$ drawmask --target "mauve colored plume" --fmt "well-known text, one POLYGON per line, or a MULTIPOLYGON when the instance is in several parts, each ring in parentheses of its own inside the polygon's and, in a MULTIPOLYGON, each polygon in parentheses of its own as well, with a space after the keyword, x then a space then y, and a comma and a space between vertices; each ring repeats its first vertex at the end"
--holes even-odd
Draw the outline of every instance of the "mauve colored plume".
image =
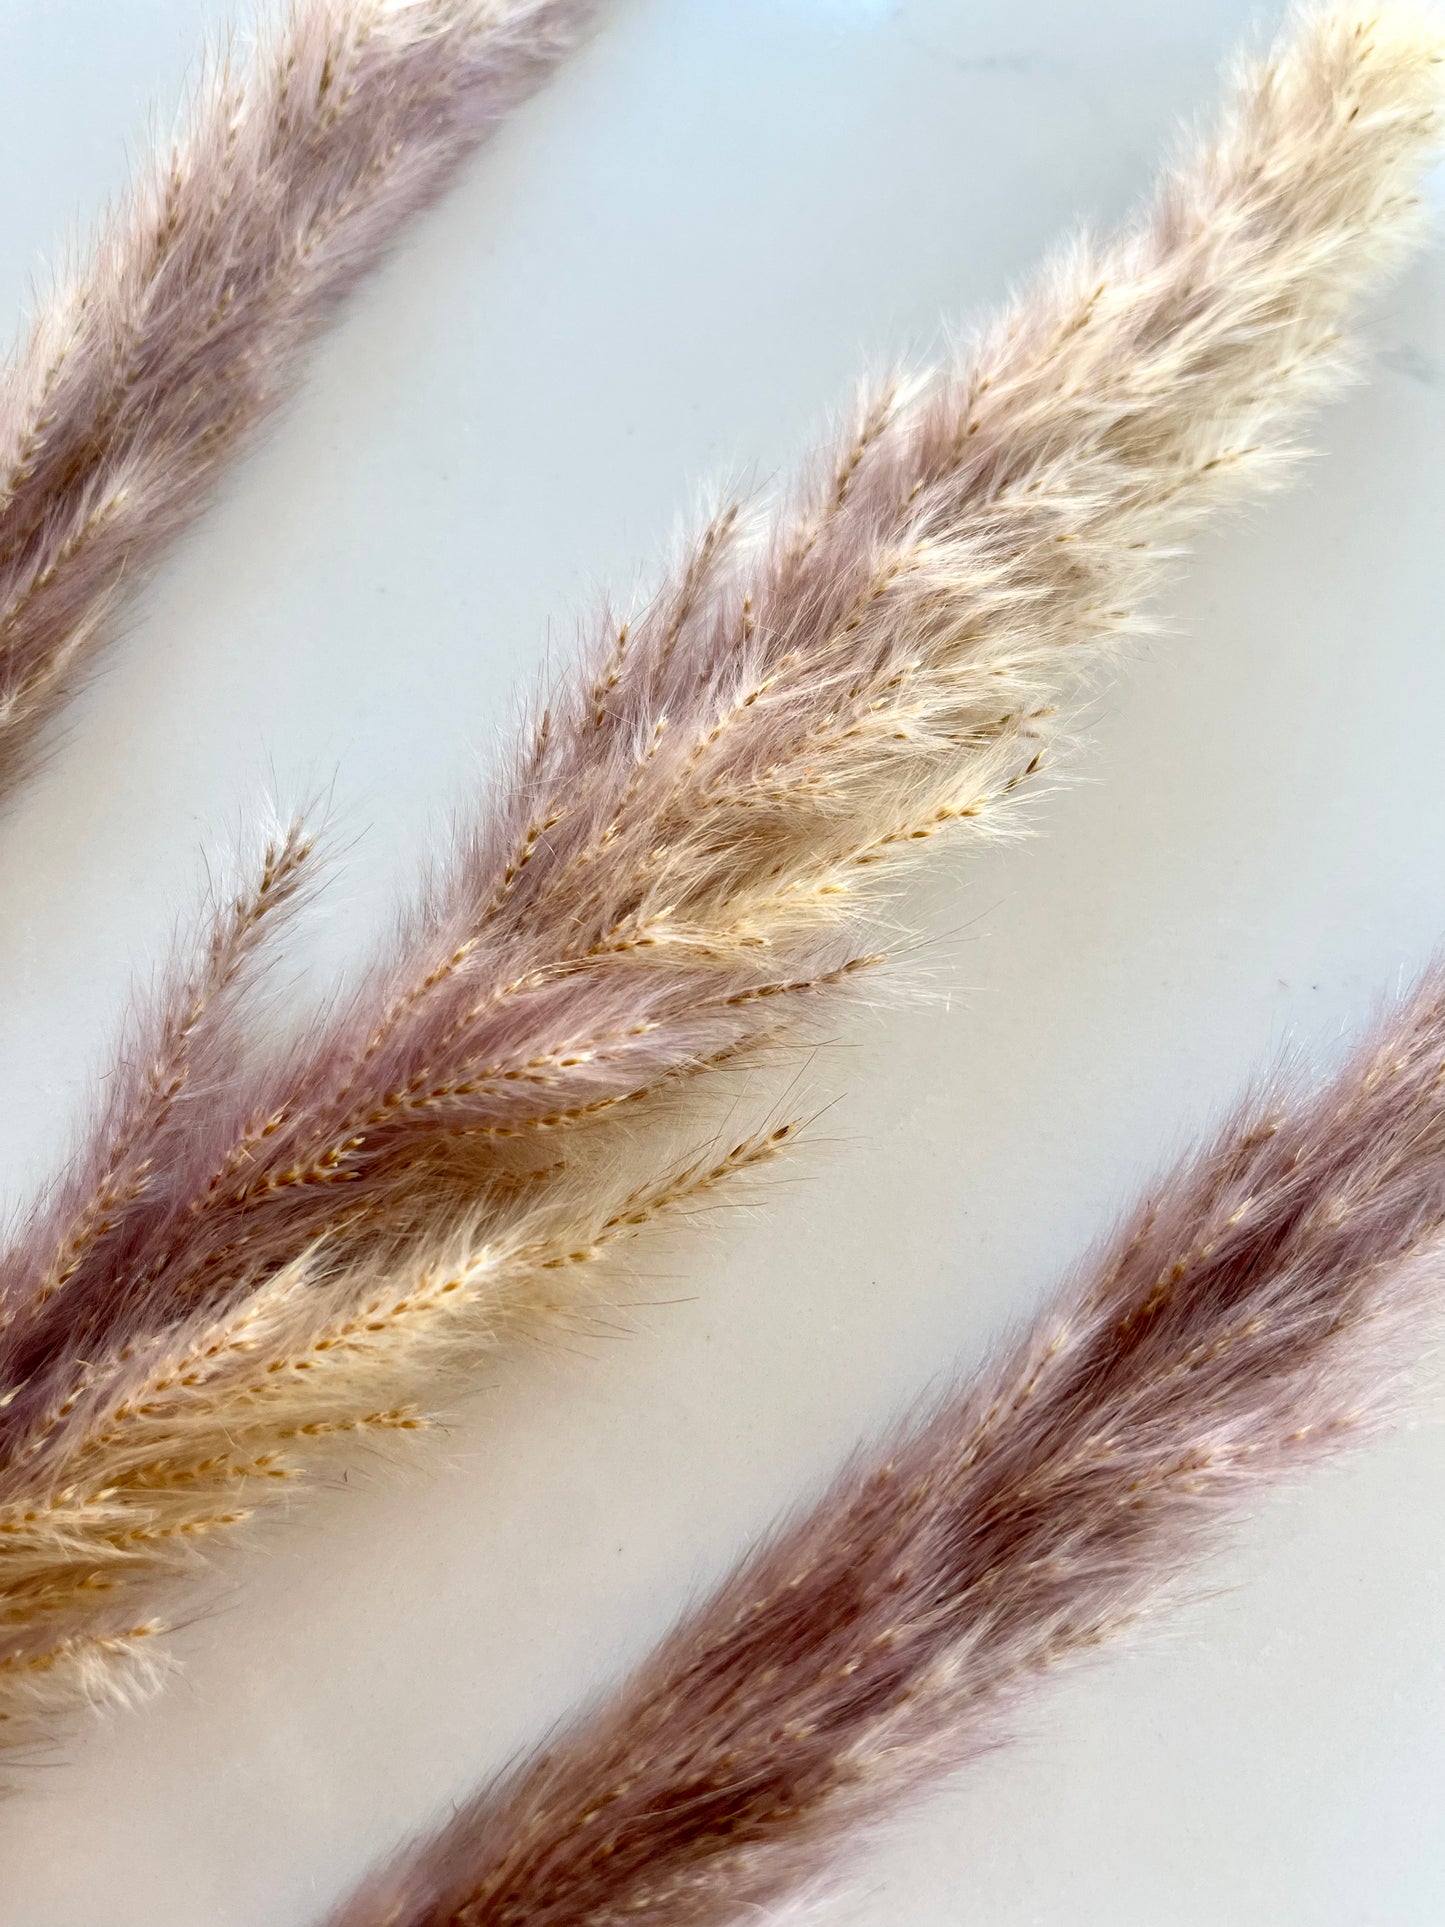
POLYGON ((290 388, 301 350, 354 281, 374 263, 408 215, 441 191, 460 161, 554 65, 591 9, 586 0, 295 0, 243 69, 218 61, 170 154, 135 183, 98 233, 83 271, 43 305, 0 379, 0 791, 16 782, 37 729, 83 675, 123 588, 135 585, 164 544, 194 519, 225 462, 290 388))
POLYGON ((310 847, 299 829, 276 838, 257 881, 221 911, 200 961, 128 1044, 82 1152, 0 1259, 0 1732, 18 1742, 46 1731, 49 1715, 152 1643, 199 1541, 243 1519, 335 1432, 415 1425, 413 1406, 500 1336, 566 1313, 597 1255, 777 1148, 772 1132, 702 1156, 665 1147, 640 1183, 635 1145, 660 1104, 691 1103, 690 1145, 708 1140, 717 1071, 790 1034, 873 957, 879 875, 957 818, 985 827, 1040 756, 1054 702, 1122 627, 1205 504, 1275 474, 1289 424, 1338 371, 1339 327, 1353 299, 1414 231, 1414 187, 1439 130, 1438 36, 1412 14, 1350 10, 1303 16, 1270 60, 1245 70, 1220 128, 1177 168, 1139 222, 1106 246, 1077 245, 952 369, 883 391, 775 515, 722 510, 636 621, 606 623, 389 951, 347 1000, 285 1048, 247 1043, 244 996, 260 939, 302 888, 310 847))
POLYGON ((1257 1491, 1337 1449, 1380 1413, 1403 1360, 1438 1316, 1445 1226, 1445 966, 1343 1071, 1314 1095, 1279 1082, 1163 1182, 1042 1318, 971 1382, 844 1472, 827 1495, 746 1561, 613 1696, 370 1882, 331 1918, 331 1927, 719 1927, 750 1920, 831 1873, 903 1798, 997 1743, 1014 1703, 1055 1666, 1090 1652, 1151 1607, 1257 1491))

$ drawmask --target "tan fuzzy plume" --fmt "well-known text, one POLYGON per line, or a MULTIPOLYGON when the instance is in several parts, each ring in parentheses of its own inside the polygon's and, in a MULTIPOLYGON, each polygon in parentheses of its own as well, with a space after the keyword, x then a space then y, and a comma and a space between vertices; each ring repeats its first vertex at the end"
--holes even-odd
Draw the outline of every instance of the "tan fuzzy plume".
POLYGON ((752 1919, 828 1873, 902 1798, 996 1744, 1011 1706, 1055 1666, 1091 1652, 1147 1610, 1257 1491, 1339 1448, 1379 1413, 1402 1358, 1438 1313, 1445 1231, 1445 974, 1438 972, 1341 1076, 1312 1097, 1280 1085, 1252 1104, 1203 1152, 1165 1179, 1105 1252, 995 1366, 843 1475, 821 1502, 748 1560, 611 1699, 369 1884, 331 1920, 338 1927, 714 1927, 752 1919))
MULTIPOLYGON (((247 1454, 304 1460, 311 1386, 318 1425, 359 1425, 398 1408, 441 1362, 572 1303, 593 1253, 730 1173, 689 1150, 651 1191, 637 1192, 637 1131, 662 1103, 703 1103, 721 1071, 789 1034, 874 958, 875 879, 946 822, 989 824, 1040 757, 1051 707, 1103 640, 1129 624, 1167 549, 1220 492, 1273 476, 1287 423, 1336 371, 1341 313, 1413 228, 1413 186, 1439 130, 1438 40, 1410 15, 1347 12, 1304 15, 1269 61, 1243 72, 1221 129, 1171 175, 1141 222, 1106 247, 1076 247, 953 369, 883 391, 775 517, 723 509, 638 619, 607 627, 384 960, 345 1003, 282 1051, 245 1047, 245 969, 203 997, 204 959, 130 1049, 83 1153, 0 1262, 0 1500, 28 1517, 22 1564, 0 1563, 7 1682, 37 1656, 58 1704, 87 1638, 112 1642, 154 1619, 177 1550, 208 1540, 266 1491, 247 1454), (256 1384, 288 1386, 280 1443, 266 1438, 267 1395, 235 1432, 194 1349, 223 1343, 238 1318, 256 1384), (148 1486, 133 1486, 129 1441, 138 1416, 159 1426, 144 1448, 148 1486)), ((301 832, 278 839, 262 867, 264 877, 305 861, 301 832)))
POLYGON ((35 1434, 0 1482, 0 1745, 12 1752, 44 1742, 57 1715, 83 1696, 122 1698, 156 1678, 155 1641, 166 1623, 138 1612, 166 1578, 180 1599, 208 1540, 250 1519, 258 1504, 345 1441, 384 1439, 425 1429, 414 1400, 435 1401, 466 1360, 518 1329, 566 1309, 577 1294, 572 1273, 605 1261, 639 1232, 681 1211, 695 1211, 779 1153, 792 1128, 782 1124, 717 1152, 675 1163, 601 1208, 546 1195, 474 1224, 447 1247, 384 1273, 329 1274, 307 1252, 222 1317, 198 1315, 144 1343, 135 1341, 106 1371, 83 1374, 46 1431, 35 1434))
POLYGON ((294 379, 297 354, 353 282, 375 262, 404 219, 443 188, 460 161, 553 66, 590 10, 586 0, 293 0, 274 33, 264 37, 244 72, 218 60, 172 150, 135 184, 98 234, 83 272, 44 304, 0 380, 0 790, 15 782, 35 732, 81 675, 121 592, 194 517, 227 458, 270 412, 294 379))

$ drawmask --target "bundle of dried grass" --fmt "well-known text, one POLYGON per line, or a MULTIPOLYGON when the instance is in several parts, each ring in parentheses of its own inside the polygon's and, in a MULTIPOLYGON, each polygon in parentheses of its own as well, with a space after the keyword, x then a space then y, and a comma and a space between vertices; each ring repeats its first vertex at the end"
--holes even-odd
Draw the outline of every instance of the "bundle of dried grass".
POLYGON ((1095 645, 1128 625, 1166 550, 1220 492, 1275 476, 1284 423, 1337 372, 1341 311, 1412 229, 1413 184, 1439 128, 1438 38, 1411 15, 1306 15, 1272 60, 1246 71, 1221 130, 1174 174, 1141 224, 1104 249, 1077 246, 954 370, 886 390, 779 516, 722 511, 638 621, 609 626, 394 947, 346 1005, 281 1052, 248 1052, 239 1013, 254 939, 308 861, 302 834, 281 838, 194 972, 138 1037, 75 1167, 0 1263, 0 1506, 0 1610, 5 1616, 0 1731, 25 1735, 28 1698, 58 1703, 149 1638, 163 1577, 200 1537, 234 1523, 337 1426, 410 1424, 396 1392, 500 1333, 557 1314, 593 1255, 766 1150, 752 1139, 724 1159, 687 1154, 639 1190, 624 1157, 629 1121, 783 1035, 870 959, 873 880, 948 821, 987 826, 1038 759, 1051 703, 1095 645))
POLYGON ((458 1812, 439 1834, 369 1881, 333 1918, 332 1927, 713 1927, 753 1918, 826 1874, 909 1794, 996 1745, 1011 1706, 1055 1666, 1093 1652, 1148 1609, 1256 1492, 1356 1439, 1437 1307, 1445 1259, 1445 970, 1439 969, 1369 1047, 1316 1095, 1276 1084, 1163 1183, 1042 1319, 973 1382, 845 1472, 822 1501, 749 1559, 601 1709, 458 1812))
POLYGON ((462 158, 556 62, 589 9, 587 0, 296 0, 243 72, 218 59, 171 153, 138 180, 98 233, 82 273, 47 299, 0 379, 0 790, 16 782, 38 727, 76 685, 125 585, 133 585, 167 541, 193 520, 226 459, 287 392, 300 349, 411 214, 443 188, 462 158))

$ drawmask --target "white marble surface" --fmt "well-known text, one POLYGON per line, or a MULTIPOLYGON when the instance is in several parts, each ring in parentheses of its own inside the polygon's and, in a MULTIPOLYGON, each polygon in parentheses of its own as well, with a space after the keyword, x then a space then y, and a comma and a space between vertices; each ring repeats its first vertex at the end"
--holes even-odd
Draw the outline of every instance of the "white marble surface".
MULTIPOLYGON (((652 1270, 629 1338, 495 1369, 424 1472, 367 1463, 230 1569, 222 1605, 175 1642, 181 1670, 159 1702, 92 1726, 0 1810, 0 1927, 306 1927, 373 1857, 615 1675, 792 1498, 812 1490, 848 1447, 1024 1313, 1125 1199, 1286 1037, 1325 1057, 1445 932, 1445 251, 1391 292, 1372 322, 1373 379, 1323 421, 1320 459, 1290 495, 1212 535, 1166 601, 1167 634, 1129 661, 1096 706, 1070 784, 1038 799, 1033 842, 935 862, 910 899, 942 997, 864 1019, 814 1072, 841 1099, 797 1180, 652 1270)), ((51 1169, 125 1001, 192 898, 199 865, 272 788, 288 799, 329 783, 346 854, 302 952, 324 971, 360 954, 513 718, 515 696, 600 583, 637 580, 708 477, 782 471, 866 363, 936 349, 948 319, 982 311, 1075 219, 1109 220, 1141 194, 1173 120, 1213 99, 1215 66, 1252 11, 1232 0, 620 0, 608 30, 502 136, 350 309, 287 415, 148 592, 49 766, 0 822, 0 1170, 13 1200, 51 1169)), ((913 1812, 820 1914, 841 1927, 1436 1927, 1445 1916, 1445 1434, 1429 1421, 1270 1508, 1147 1643, 1046 1692, 1022 1740, 913 1812)), ((168 106, 220 0, 2 0, 0 14, 0 314, 20 308, 33 264, 122 177, 152 100, 168 106)))

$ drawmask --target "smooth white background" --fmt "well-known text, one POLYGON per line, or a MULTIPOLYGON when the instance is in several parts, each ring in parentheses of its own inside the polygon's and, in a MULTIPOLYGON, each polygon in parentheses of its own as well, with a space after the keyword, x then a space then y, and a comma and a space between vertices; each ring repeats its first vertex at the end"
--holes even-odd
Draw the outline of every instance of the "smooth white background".
MULTIPOLYGON (((925 932, 929 998, 851 1022, 808 1073, 837 1102, 814 1149, 761 1205, 651 1261, 627 1337, 493 1365, 437 1457, 410 1469, 369 1458, 227 1567, 219 1607, 174 1642, 180 1670, 157 1703, 89 1725, 0 1810, 2 1927, 308 1927, 368 1862, 620 1671, 788 1503, 813 1489, 851 1445, 1022 1317, 1142 1181, 1288 1039, 1323 1061, 1445 934, 1445 256, 1437 250, 1373 314, 1371 380, 1320 424, 1320 458, 1290 494, 1210 535, 1162 605, 1166 635, 1122 663, 1094 706, 1072 775, 1029 805, 1033 841, 934 859, 902 911, 925 932)), ((1256 13, 1229 0, 620 0, 606 29, 471 167, 327 338, 295 403, 147 592, 48 767, 0 820, 0 1173, 13 1202, 54 1168, 122 1009, 194 899, 200 868, 266 800, 329 786, 341 853, 335 883, 295 956, 321 977, 360 957, 512 725, 517 697, 601 584, 644 580, 709 479, 780 477, 867 365, 939 351, 947 324, 984 312, 1072 222, 1112 220, 1142 194, 1175 120, 1213 100, 1216 64, 1256 13)), ((859 1862, 822 1917, 857 1927, 1436 1927, 1445 1916, 1445 1438, 1434 1419, 1268 1508, 1148 1641, 1040 1694, 1022 1739, 922 1806, 859 1862)), ((168 115, 220 0, 4 0, 0 7, 0 314, 19 314, 36 264, 124 178, 154 102, 168 115)))

